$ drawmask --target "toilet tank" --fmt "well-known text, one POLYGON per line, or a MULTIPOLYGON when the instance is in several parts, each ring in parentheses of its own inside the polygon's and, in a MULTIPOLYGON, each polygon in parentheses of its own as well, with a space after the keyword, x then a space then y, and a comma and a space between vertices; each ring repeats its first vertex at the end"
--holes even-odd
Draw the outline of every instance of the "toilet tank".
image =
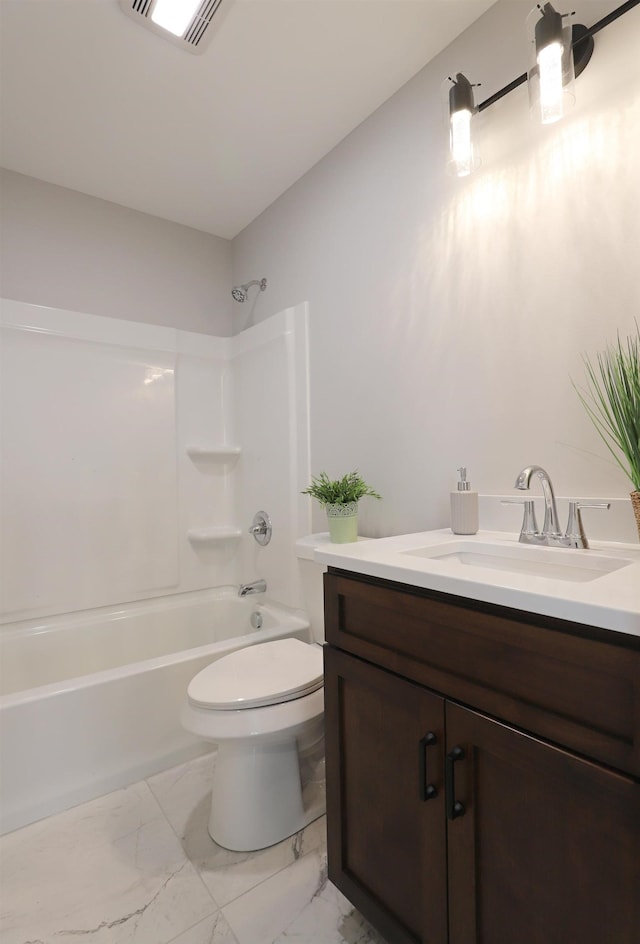
POLYGON ((326 570, 326 566, 316 562, 314 558, 314 549, 319 546, 328 542, 329 538, 328 533, 320 533, 306 536, 296 541, 296 552, 298 568, 298 573, 302 598, 301 604, 309 619, 313 638, 315 642, 320 643, 324 642, 324 612, 323 589, 323 575, 326 570))

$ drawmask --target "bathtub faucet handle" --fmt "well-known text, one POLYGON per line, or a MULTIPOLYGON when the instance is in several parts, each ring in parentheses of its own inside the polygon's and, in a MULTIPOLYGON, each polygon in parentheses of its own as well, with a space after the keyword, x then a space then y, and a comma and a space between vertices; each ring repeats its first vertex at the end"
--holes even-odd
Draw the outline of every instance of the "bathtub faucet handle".
POLYGON ((251 527, 248 530, 253 536, 257 543, 263 546, 267 545, 271 539, 272 531, 272 526, 270 516, 264 511, 258 511, 254 516, 251 527))
POLYGON ((259 579, 246 584, 242 584, 239 586, 238 595, 242 597, 253 594, 264 593, 267 589, 267 585, 265 579, 259 579))

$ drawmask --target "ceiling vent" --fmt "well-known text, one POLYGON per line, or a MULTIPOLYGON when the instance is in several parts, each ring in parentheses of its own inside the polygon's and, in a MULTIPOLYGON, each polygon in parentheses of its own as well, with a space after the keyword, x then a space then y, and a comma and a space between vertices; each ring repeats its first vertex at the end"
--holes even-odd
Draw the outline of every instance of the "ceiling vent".
POLYGON ((212 22, 215 16, 217 26, 222 16, 221 7, 228 5, 230 0, 205 0, 199 5, 184 32, 181 36, 174 35, 166 29, 156 24, 151 18, 156 0, 120 0, 120 6, 123 11, 141 25, 161 36, 168 41, 192 53, 198 54, 203 52, 213 35, 212 22))

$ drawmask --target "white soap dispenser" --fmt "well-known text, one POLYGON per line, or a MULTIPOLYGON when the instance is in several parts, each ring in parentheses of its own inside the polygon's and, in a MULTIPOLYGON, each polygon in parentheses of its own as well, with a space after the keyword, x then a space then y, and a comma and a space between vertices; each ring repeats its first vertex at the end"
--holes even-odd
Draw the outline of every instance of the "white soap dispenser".
POLYGON ((457 484, 457 490, 451 493, 451 531, 456 534, 476 534, 479 526, 478 507, 478 493, 471 490, 470 482, 466 478, 466 467, 461 467, 456 470, 460 473, 460 479, 457 484))

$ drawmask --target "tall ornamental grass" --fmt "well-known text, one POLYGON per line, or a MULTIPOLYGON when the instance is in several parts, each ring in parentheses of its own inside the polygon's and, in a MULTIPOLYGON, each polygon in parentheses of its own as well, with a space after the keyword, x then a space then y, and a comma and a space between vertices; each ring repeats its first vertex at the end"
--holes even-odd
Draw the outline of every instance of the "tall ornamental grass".
POLYGON ((617 343, 597 355, 595 362, 583 355, 586 375, 586 386, 582 388, 573 384, 591 420, 616 462, 633 484, 634 490, 640 491, 640 328, 636 321, 636 335, 628 337, 624 343, 618 334, 617 343))

